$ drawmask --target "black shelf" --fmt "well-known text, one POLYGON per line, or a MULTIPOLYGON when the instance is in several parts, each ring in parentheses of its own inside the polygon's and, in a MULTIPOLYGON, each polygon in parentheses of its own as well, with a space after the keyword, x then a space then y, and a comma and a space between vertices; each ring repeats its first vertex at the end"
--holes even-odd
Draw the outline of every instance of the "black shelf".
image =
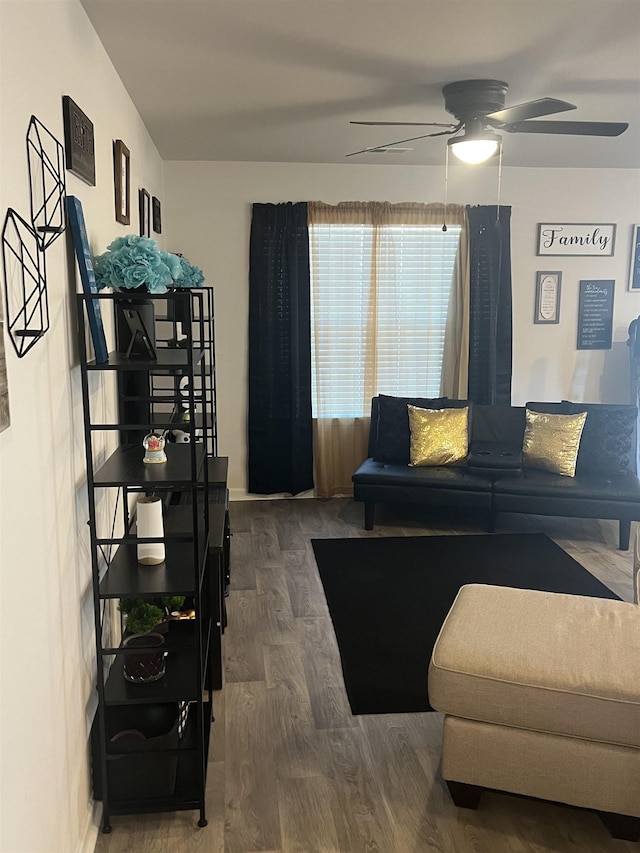
POLYGON ((142 445, 127 445, 117 448, 100 468, 94 472, 94 485, 98 487, 114 487, 123 485, 145 487, 143 486, 186 488, 194 483, 194 474, 199 477, 205 458, 204 445, 195 444, 196 472, 192 466, 192 443, 167 445, 167 460, 164 464, 143 463, 144 451, 142 445))
POLYGON ((165 294, 78 294, 80 361, 83 399, 97 664, 98 710, 92 728, 94 796, 103 802, 103 831, 110 832, 113 814, 190 809, 199 809, 199 826, 205 825, 205 785, 214 689, 222 686, 221 634, 224 627, 223 581, 228 578, 229 536, 227 477, 228 459, 217 459, 217 433, 212 290, 206 289, 165 294), (167 596, 186 596, 184 617, 192 610, 195 618, 168 618, 157 630, 164 635, 165 672, 158 681, 133 684, 124 678, 124 663, 146 651, 118 644, 121 636, 109 620, 112 599, 140 599, 155 604, 167 596), (95 303, 117 302, 123 299, 134 305, 138 300, 148 336, 147 349, 157 356, 121 353, 139 343, 132 325, 115 316, 116 346, 104 364, 88 359, 89 310, 95 303), (135 496, 152 492, 162 497, 164 561, 156 566, 138 564, 135 531, 135 496), (190 437, 187 443, 166 441, 166 462, 145 464, 142 440, 146 432, 181 429, 190 437), (88 386, 110 371, 116 380, 106 385, 118 394, 118 415, 114 422, 101 422, 103 407, 92 402, 101 398, 88 386), (122 444, 100 464, 94 463, 115 431, 122 444), (113 522, 102 517, 111 500, 115 503, 113 522), (185 346, 162 345, 177 340, 179 331, 187 335, 185 346), (144 730, 141 746, 126 732, 144 730), (92 404, 101 410, 92 418, 92 404))
POLYGON ((157 681, 145 684, 133 683, 126 680, 123 673, 125 654, 117 654, 109 672, 104 688, 104 697, 106 705, 112 705, 196 701, 201 693, 194 647, 195 634, 192 630, 191 636, 192 644, 172 644, 168 638, 165 647, 167 653, 165 676, 157 681))
MULTIPOLYGON (((120 545, 99 585, 99 594, 101 599, 154 597, 170 595, 194 595, 196 591, 194 565, 194 542, 167 540, 165 542, 165 561, 156 565, 141 565, 137 560, 137 545, 127 542, 120 545)), ((202 574, 206 552, 206 539, 203 531, 200 537, 198 552, 201 556, 198 577, 202 574)))
POLYGON ((157 359, 140 356, 128 357, 124 354, 113 351, 108 353, 108 361, 99 363, 94 360, 88 361, 86 369, 92 371, 96 370, 101 371, 115 370, 120 371, 142 371, 149 373, 191 370, 199 364, 204 354, 204 350, 200 348, 196 349, 158 347, 156 351, 157 359))

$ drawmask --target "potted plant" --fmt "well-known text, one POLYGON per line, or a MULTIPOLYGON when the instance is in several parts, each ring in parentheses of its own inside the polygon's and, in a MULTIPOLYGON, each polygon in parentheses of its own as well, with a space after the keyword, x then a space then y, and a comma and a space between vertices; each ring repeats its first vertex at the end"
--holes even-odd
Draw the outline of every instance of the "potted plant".
POLYGON ((125 632, 123 642, 123 647, 144 650, 137 653, 129 653, 125 655, 124 666, 124 678, 134 683, 146 683, 156 681, 165 675, 165 662, 167 653, 164 649, 164 634, 167 628, 167 618, 173 610, 178 610, 184 602, 184 596, 170 596, 155 600, 135 599, 121 599, 118 608, 124 617, 125 632))

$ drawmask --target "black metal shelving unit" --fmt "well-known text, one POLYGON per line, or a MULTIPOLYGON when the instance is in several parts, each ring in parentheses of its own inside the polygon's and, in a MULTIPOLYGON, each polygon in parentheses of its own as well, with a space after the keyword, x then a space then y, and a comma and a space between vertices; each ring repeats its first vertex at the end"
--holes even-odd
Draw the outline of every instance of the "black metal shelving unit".
POLYGON ((98 707, 92 730, 93 795, 103 803, 102 832, 111 832, 111 815, 186 809, 199 810, 198 826, 206 826, 205 793, 210 728, 213 717, 213 691, 222 687, 222 637, 226 624, 224 597, 229 580, 230 539, 226 459, 217 455, 213 292, 208 288, 158 295, 126 294, 127 306, 144 306, 147 320, 151 310, 155 352, 129 350, 116 321, 117 347, 102 364, 88 357, 89 324, 86 306, 94 299, 112 302, 116 312, 124 294, 77 294, 96 643, 98 707), (113 602, 126 598, 156 599, 180 595, 193 604, 191 618, 168 620, 164 625, 165 676, 151 683, 132 683, 124 678, 125 657, 132 652, 122 645, 122 625, 113 602), (165 558, 159 565, 140 565, 136 559, 135 504, 139 496, 152 493, 162 497, 165 558), (148 432, 178 430, 183 443, 166 443, 167 462, 146 465, 142 439, 148 432), (111 374, 118 399, 118 414, 113 420, 95 411, 104 407, 98 390, 111 374), (106 445, 114 445, 114 430, 120 443, 104 458, 106 445))

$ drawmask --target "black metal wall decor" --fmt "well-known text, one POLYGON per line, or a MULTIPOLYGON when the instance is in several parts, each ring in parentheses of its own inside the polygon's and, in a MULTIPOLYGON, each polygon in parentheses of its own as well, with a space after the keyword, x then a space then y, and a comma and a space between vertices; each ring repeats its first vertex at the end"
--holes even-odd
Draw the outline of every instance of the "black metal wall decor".
POLYGON ((32 114, 26 136, 31 222, 29 223, 11 207, 7 212, 2 232, 2 257, 5 288, 6 321, 10 338, 18 357, 22 358, 49 329, 49 314, 46 276, 45 251, 65 230, 65 197, 64 150, 62 145, 38 119, 32 114))
POLYGON ((49 329, 49 318, 46 276, 45 254, 32 226, 28 223, 13 209, 9 209, 6 214, 2 235, 2 248, 7 328, 11 340, 18 357, 22 358, 49 329))
POLYGON ((66 168, 90 185, 95 187, 95 161, 94 138, 94 126, 92 122, 74 101, 66 94, 63 98, 63 117, 66 159, 66 168))
POLYGON ((65 230, 64 200, 65 196, 64 149, 62 145, 40 121, 32 114, 26 138, 29 179, 31 222, 36 236, 43 250, 53 243, 65 230))

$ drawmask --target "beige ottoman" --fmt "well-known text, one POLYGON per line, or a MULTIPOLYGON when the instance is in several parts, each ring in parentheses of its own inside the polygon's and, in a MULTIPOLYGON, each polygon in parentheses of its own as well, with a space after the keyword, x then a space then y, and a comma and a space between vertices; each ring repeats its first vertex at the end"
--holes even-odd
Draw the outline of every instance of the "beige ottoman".
POLYGON ((640 609, 634 604, 619 601, 475 584, 461 587, 435 644, 429 669, 429 699, 433 708, 444 712, 442 771, 456 805, 475 808, 485 787, 597 810, 614 836, 634 840, 640 837, 640 609))

